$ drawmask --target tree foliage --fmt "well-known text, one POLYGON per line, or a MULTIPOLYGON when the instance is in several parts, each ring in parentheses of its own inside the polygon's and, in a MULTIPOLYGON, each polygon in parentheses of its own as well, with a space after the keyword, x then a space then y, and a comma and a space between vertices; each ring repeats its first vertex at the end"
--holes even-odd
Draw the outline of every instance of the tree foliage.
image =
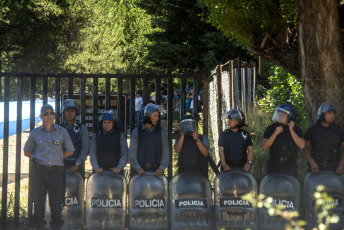
POLYGON ((282 0, 278 1, 272 0, 198 0, 208 8, 210 14, 206 14, 208 21, 221 30, 225 34, 234 38, 244 47, 248 49, 253 53, 264 57, 282 66, 291 73, 300 76, 299 69, 297 48, 298 50, 296 18, 296 0, 282 0))
POLYGON ((149 51, 147 57, 148 62, 154 67, 169 73, 176 72, 207 73, 217 65, 230 59, 238 56, 247 57, 246 52, 238 48, 229 41, 229 37, 225 37, 216 29, 202 19, 202 13, 205 9, 202 5, 198 4, 196 0, 178 0, 174 1, 164 0, 141 0, 139 6, 146 10, 152 17, 153 28, 161 28, 148 35, 148 38, 154 43, 148 47, 149 51))
POLYGON ((82 18, 78 12, 83 6, 82 1, 61 0, 59 1, 37 0, 25 0, 20 1, 14 0, 0 1, 0 29, 2 33, 0 33, 0 47, 2 67, 2 71, 31 72, 52 72, 61 70, 61 65, 66 58, 69 52, 69 44, 79 39, 79 29, 82 24, 82 18))
POLYGON ((146 70, 146 66, 142 58, 146 55, 146 47, 149 42, 144 35, 152 31, 149 18, 142 9, 137 8, 135 4, 138 0, 105 1, 87 0, 84 3, 87 10, 86 15, 86 25, 81 31, 83 38, 81 42, 77 44, 77 52, 71 55, 66 62, 66 68, 73 72, 94 73, 139 73, 146 70))

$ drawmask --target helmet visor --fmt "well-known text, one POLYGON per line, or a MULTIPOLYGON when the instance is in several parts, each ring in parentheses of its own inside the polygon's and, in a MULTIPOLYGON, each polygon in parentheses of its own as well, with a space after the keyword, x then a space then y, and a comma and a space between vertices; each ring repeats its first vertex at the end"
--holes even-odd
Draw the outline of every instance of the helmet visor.
POLYGON ((288 122, 289 119, 291 115, 289 111, 284 111, 280 109, 276 109, 272 118, 273 121, 277 121, 279 123, 284 123, 288 122))
POLYGON ((238 110, 234 109, 232 109, 222 114, 221 118, 222 120, 229 119, 240 121, 242 121, 243 118, 241 114, 238 110))
POLYGON ((197 130, 197 124, 195 120, 191 119, 185 119, 180 122, 181 130, 183 133, 187 133, 196 132, 197 130))

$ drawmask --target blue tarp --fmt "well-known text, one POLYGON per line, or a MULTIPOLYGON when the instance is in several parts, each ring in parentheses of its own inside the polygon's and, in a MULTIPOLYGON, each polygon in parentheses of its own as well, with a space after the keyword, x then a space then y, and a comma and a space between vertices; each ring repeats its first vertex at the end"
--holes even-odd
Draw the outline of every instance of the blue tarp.
MULTIPOLYGON (((17 101, 13 101, 9 102, 9 136, 16 134, 17 116, 17 101)), ((26 130, 30 128, 30 101, 23 101, 22 104, 22 131, 26 130)), ((4 102, 0 102, 0 139, 3 139, 4 125, 4 102)), ((43 101, 38 99, 35 104, 35 124, 39 123, 41 121, 39 117, 41 108, 43 103, 43 101)), ((55 100, 49 100, 48 103, 49 104, 54 108, 55 108, 55 100)))

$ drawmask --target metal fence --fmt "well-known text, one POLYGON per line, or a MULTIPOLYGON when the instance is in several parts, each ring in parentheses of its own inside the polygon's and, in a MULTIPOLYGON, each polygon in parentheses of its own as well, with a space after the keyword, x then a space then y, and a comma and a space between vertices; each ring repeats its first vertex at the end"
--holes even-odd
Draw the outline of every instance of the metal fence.
MULTIPOLYGON (((247 62, 242 62, 239 58, 235 60, 231 60, 227 63, 223 65, 219 65, 212 74, 210 83, 209 84, 209 104, 211 128, 214 144, 215 153, 218 152, 218 139, 219 135, 225 128, 224 124, 221 119, 222 113, 232 108, 238 109, 242 111, 246 114, 248 112, 253 112, 254 108, 256 91, 256 82, 257 70, 256 72, 257 65, 255 61, 247 62)), ((219 160, 217 154, 215 154, 217 163, 219 160)))
MULTIPOLYGON (((180 79, 180 116, 185 115, 186 79, 193 79, 193 96, 194 104, 193 116, 197 118, 199 110, 198 105, 199 83, 203 81, 203 90, 202 99, 204 108, 208 108, 208 79, 203 76, 197 75, 130 75, 108 74, 103 75, 81 74, 46 74, 24 73, 0 73, 0 82, 3 88, 4 94, 0 96, 4 102, 3 154, 1 219, 1 227, 6 228, 8 200, 7 201, 8 183, 9 141, 9 116, 16 116, 16 150, 15 181, 14 214, 14 223, 15 227, 19 227, 20 191, 21 167, 21 141, 22 113, 23 89, 29 88, 30 108, 30 131, 34 129, 35 125, 35 98, 38 86, 38 80, 42 82, 42 96, 43 104, 48 103, 48 93, 55 96, 55 123, 60 123, 61 87, 61 81, 67 82, 67 98, 75 98, 74 92, 76 91, 75 81, 79 81, 80 111, 80 122, 85 125, 86 119, 85 115, 86 91, 86 80, 91 79, 93 84, 92 91, 92 122, 93 120, 92 132, 97 131, 98 117, 98 101, 99 79, 105 78, 105 110, 112 109, 110 103, 111 94, 110 89, 110 83, 111 79, 117 79, 117 95, 123 95, 123 79, 130 79, 129 128, 131 132, 135 127, 135 91, 137 79, 142 79, 143 99, 145 105, 149 99, 148 81, 154 79, 156 100, 156 104, 161 104, 161 91, 160 93, 162 79, 166 79, 167 83, 167 127, 170 150, 170 163, 168 167, 168 179, 172 179, 172 137, 173 111, 173 79, 180 79), (17 103, 17 115, 9 114, 9 108, 10 96, 13 98, 14 93, 17 103), (16 92, 10 89, 11 86, 10 81, 15 83, 16 92), (47 89, 54 84, 54 94, 47 89), (29 85, 24 85, 23 82, 29 82, 29 85)), ((32 186, 30 178, 29 185, 28 220, 30 226, 32 223, 32 186)), ((206 111, 203 117, 203 134, 208 135, 208 116, 206 111)), ((117 100, 118 114, 122 114, 122 100, 117 100)), ((123 123, 124 119, 123 115, 119 117, 119 124, 123 123)), ((31 173, 31 161, 30 163, 29 174, 31 173)), ((2 90, 0 87, 0 95, 2 90)))

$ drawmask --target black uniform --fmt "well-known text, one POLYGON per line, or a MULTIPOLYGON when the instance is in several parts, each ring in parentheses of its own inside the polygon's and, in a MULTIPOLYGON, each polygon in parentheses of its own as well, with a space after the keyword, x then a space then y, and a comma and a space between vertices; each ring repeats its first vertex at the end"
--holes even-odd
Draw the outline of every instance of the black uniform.
POLYGON ((341 143, 344 142, 344 131, 340 126, 336 124, 332 124, 328 127, 323 126, 318 122, 307 130, 305 134, 305 140, 310 141, 311 145, 311 155, 314 160, 318 165, 320 170, 326 170, 335 171, 340 161, 342 149, 341 147, 341 143))
MULTIPOLYGON (((287 125, 282 125, 278 123, 275 123, 267 127, 264 134, 264 139, 268 139, 275 131, 278 126, 283 126, 283 131, 276 138, 269 150, 270 154, 269 159, 267 163, 267 174, 285 174, 293 176, 297 179, 297 162, 298 148, 293 138, 287 125)), ((303 137, 302 131, 299 126, 295 125, 294 128, 295 133, 301 138, 303 137)))
MULTIPOLYGON (((234 132, 229 129, 226 129, 225 131, 221 133, 220 138, 219 136, 218 146, 223 147, 224 147, 224 151, 225 159, 226 163, 231 167, 239 167, 241 168, 246 164, 247 160, 247 147, 253 145, 252 140, 249 133, 244 130, 240 129, 239 130, 238 132, 234 132)), ((221 171, 223 171, 223 167, 221 165, 221 171)))
MULTIPOLYGON (((207 157, 203 156, 198 147, 196 142, 192 136, 190 135, 185 135, 184 140, 181 151, 178 156, 178 173, 187 172, 196 172, 208 177, 208 164, 207 157)), ((209 147, 207 143, 208 141, 206 136, 199 135, 199 138, 204 146, 209 149, 209 147)), ((176 138, 176 143, 178 142, 180 137, 180 133, 178 134, 176 138)))

